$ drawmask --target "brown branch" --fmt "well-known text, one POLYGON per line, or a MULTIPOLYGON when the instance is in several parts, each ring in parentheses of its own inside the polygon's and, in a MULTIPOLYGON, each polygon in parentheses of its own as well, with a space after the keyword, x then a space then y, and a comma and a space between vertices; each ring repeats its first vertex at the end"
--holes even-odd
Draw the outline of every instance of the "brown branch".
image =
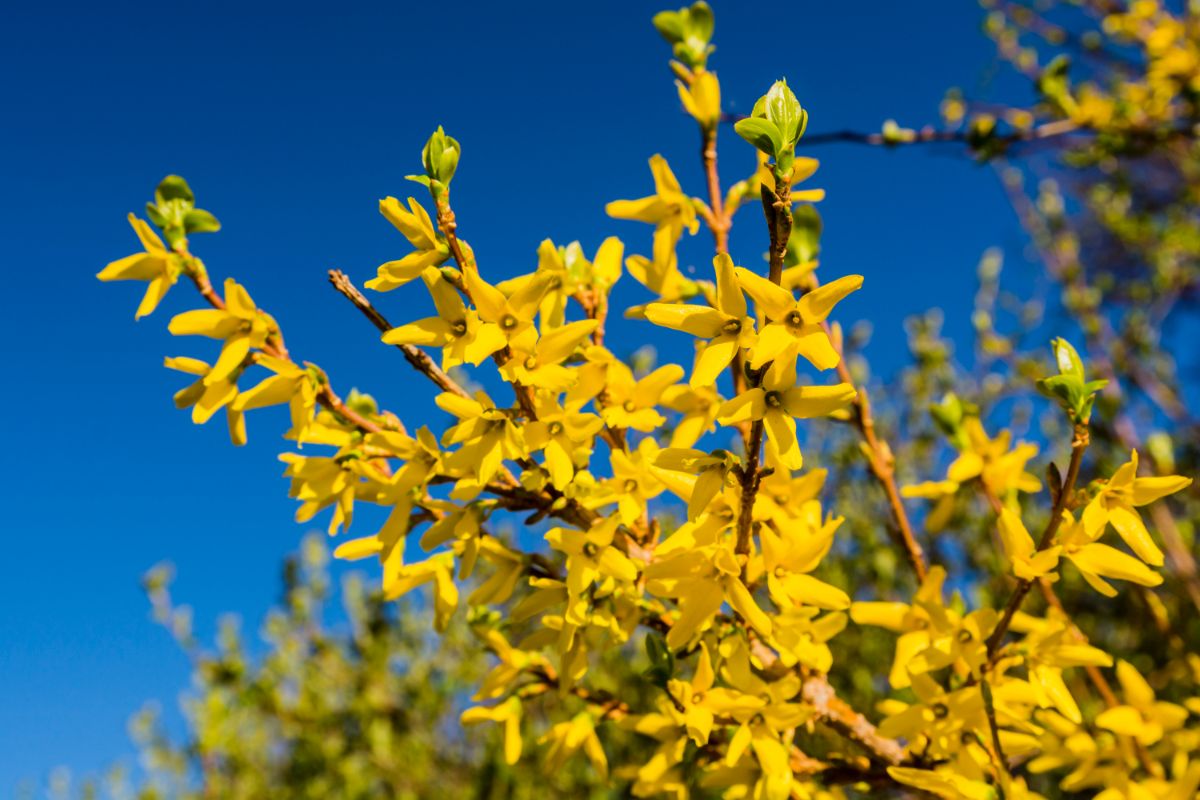
MULTIPOLYGON (((442 390, 469 399, 469 393, 438 366, 433 361, 428 354, 414 346, 406 344, 397 344, 396 346, 412 366, 427 377, 442 390)), ((385 333, 393 327, 388 321, 371 303, 353 283, 345 273, 339 270, 329 270, 329 283, 366 316, 378 330, 385 333)))
POLYGON ((702 135, 701 157, 705 173, 711 213, 711 217, 706 219, 713 235, 716 252, 720 254, 728 252, 728 238, 732 220, 724 208, 717 166, 717 126, 701 127, 702 135))
MULTIPOLYGON (((852 403, 854 423, 867 447, 868 465, 872 473, 884 491, 895 527, 892 531, 894 540, 906 556, 919 582, 924 581, 928 570, 923 550, 916 537, 903 503, 895 477, 894 456, 890 446, 877 435, 866 387, 859 387, 852 403)), ((853 380, 843 356, 839 361, 837 368, 840 381, 853 385, 853 380)), ((830 325, 825 321, 824 326, 828 333, 830 325)))
MULTIPOLYGON (((1037 551, 1041 552, 1051 546, 1063 519, 1063 515, 1072 496, 1079 474, 1083 455, 1087 448, 1090 440, 1087 425, 1077 423, 1074 429, 1071 457, 1066 476, 1052 509, 1051 514, 1037 547, 1037 551)), ((1034 582, 1027 579, 1021 579, 1010 596, 999 621, 986 641, 988 659, 984 671, 995 664, 1000 644, 1015 615, 1034 582)))
POLYGON ((875 726, 864 716, 839 697, 825 675, 816 672, 804 679, 801 692, 803 700, 815 708, 817 719, 842 735, 864 747, 879 759, 890 765, 900 765, 904 760, 904 748, 895 740, 881 736, 875 726))

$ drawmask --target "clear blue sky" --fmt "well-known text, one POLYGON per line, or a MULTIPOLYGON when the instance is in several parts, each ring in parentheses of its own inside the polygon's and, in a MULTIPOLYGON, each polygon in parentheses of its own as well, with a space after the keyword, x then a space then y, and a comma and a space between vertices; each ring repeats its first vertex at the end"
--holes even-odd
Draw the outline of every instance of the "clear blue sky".
MULTIPOLYGON (((23 777, 42 778, 58 763, 86 773, 130 753, 125 720, 148 698, 174 710, 188 666, 167 635, 151 622, 138 579, 151 565, 166 559, 178 565, 177 597, 195 605, 202 633, 222 611, 238 611, 253 626, 277 596, 279 560, 301 540, 278 462, 280 416, 250 418, 250 447, 231 449, 220 419, 201 429, 171 406, 182 377, 160 367, 163 355, 209 355, 204 342, 167 336, 165 322, 193 299, 181 284, 156 315, 134 324, 138 285, 99 285, 92 276, 107 262, 136 249, 124 214, 139 211, 164 173, 182 173, 226 230, 193 242, 217 279, 233 273, 279 318, 294 354, 328 368, 338 387, 368 389, 411 422, 422 419, 430 393, 325 282, 325 270, 338 266, 362 282, 378 263, 407 253, 405 242, 375 211, 378 197, 418 191, 402 177, 417 170, 420 145, 442 123, 465 147, 454 197, 463 232, 493 276, 532 270, 539 240, 581 240, 589 254, 607 234, 622 235, 632 253, 649 251, 649 227, 607 220, 604 202, 649 193, 648 156, 661 151, 696 194, 701 193, 695 127, 680 111, 667 69, 667 48, 648 23, 659 3, 572 4, 549 2, 480 5, 400 2, 324 5, 8 3, 0 14, 0 238, 3 242, 4 458, 5 544, 0 566, 0 796, 23 777)), ((874 131, 890 115, 910 124, 933 119, 947 84, 984 92, 992 48, 978 31, 981 14, 969 1, 750 4, 716 1, 718 50, 713 59, 729 109, 746 111, 774 79, 786 75, 810 114, 810 132, 850 127, 874 131)), ((824 149, 816 184, 827 188, 824 268, 866 275, 866 289, 845 306, 845 321, 871 314, 876 330, 868 355, 885 372, 901 363, 903 318, 935 304, 946 307, 951 332, 966 332, 976 259, 991 244, 1019 255, 1023 238, 991 172, 946 149, 894 152, 840 145, 824 149)), ((735 257, 751 263, 766 246, 757 210, 749 209, 736 222, 735 257)), ((751 165, 750 150, 727 131, 720 165, 727 183, 751 165)), ((378 301, 392 318, 411 316, 414 293, 397 292, 378 301)), ((706 243, 684 252, 702 264, 706 243)))

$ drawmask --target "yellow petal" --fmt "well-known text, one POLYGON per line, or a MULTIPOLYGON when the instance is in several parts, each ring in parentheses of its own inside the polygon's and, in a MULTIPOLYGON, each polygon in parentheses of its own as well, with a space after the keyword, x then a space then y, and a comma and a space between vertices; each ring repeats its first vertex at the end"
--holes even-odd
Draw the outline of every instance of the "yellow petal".
POLYGON ((863 283, 863 277, 859 275, 845 276, 805 294, 798 302, 798 307, 805 322, 819 322, 825 320, 834 306, 848 295, 861 287, 863 283))
POLYGON ((747 316, 747 305, 736 275, 736 271, 732 260, 728 254, 722 253, 714 258, 714 267, 716 275, 716 302, 718 309, 726 315, 741 319, 747 316))
POLYGON ((798 418, 807 418, 825 416, 847 405, 856 398, 857 392, 850 383, 841 383, 830 386, 810 386, 789 388, 784 394, 784 407, 791 416, 798 418))
POLYGON ((1180 491, 1192 483, 1192 479, 1180 476, 1163 476, 1159 477, 1138 477, 1133 482, 1133 494, 1132 501, 1134 506, 1142 506, 1160 498, 1180 491))
POLYGON ((757 605, 748 589, 738 577, 730 577, 725 580, 725 589, 727 598, 731 606, 757 631, 764 636, 770 636, 772 631, 772 625, 770 617, 757 605))
POLYGON ((791 293, 778 285, 744 268, 738 267, 735 271, 738 280, 745 292, 753 298, 760 313, 770 319, 781 320, 796 307, 796 303, 791 293))
POLYGON ((1163 582, 1163 577, 1153 571, 1140 561, 1107 545, 1097 543, 1093 543, 1068 553, 1068 557, 1083 571, 1106 577, 1128 581, 1146 586, 1157 586, 1163 582))
POLYGON ((1141 559, 1151 566, 1160 567, 1164 564, 1164 555, 1154 542, 1137 512, 1128 506, 1120 505, 1110 505, 1109 510, 1109 521, 1117 531, 1120 536, 1141 559))
POLYGON ((719 335, 726 320, 725 316, 715 309, 694 305, 678 303, 650 303, 644 309, 645 317, 651 322, 659 326, 681 331, 703 338, 711 338, 719 335))

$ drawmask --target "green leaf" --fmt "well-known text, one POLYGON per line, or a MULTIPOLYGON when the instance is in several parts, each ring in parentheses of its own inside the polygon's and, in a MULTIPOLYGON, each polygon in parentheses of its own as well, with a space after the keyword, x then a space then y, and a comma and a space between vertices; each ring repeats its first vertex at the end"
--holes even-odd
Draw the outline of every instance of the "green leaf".
POLYGON ((769 120, 757 117, 751 117, 737 121, 735 125, 735 131, 747 141, 763 152, 773 157, 777 156, 783 149, 783 138, 777 126, 769 120))
POLYGON ((699 0, 687 11, 689 34, 706 45, 711 41, 714 29, 714 17, 710 6, 703 0, 699 0))
POLYGON ((169 175, 161 181, 156 190, 155 197, 157 204, 161 206, 172 200, 182 200, 189 204, 194 203, 194 195, 185 179, 177 175, 169 175))
POLYGON ((157 205, 153 203, 147 203, 145 208, 147 216, 153 224, 161 229, 167 226, 167 220, 159 211, 157 205))
POLYGON ((652 23, 659 33, 668 43, 675 44, 681 42, 685 34, 685 23, 682 11, 668 11, 657 12, 652 19, 652 23))
POLYGON ((443 184, 448 184, 455 173, 461 153, 460 144, 454 139, 446 135, 443 128, 439 126, 426 142, 422 152, 422 160, 427 176, 434 181, 439 181, 443 184))
POLYGON ((799 139, 806 124, 807 116, 796 97, 784 80, 778 80, 766 94, 765 109, 766 117, 777 127, 785 144, 795 144, 799 139))
POLYGON ((1085 376, 1083 363, 1076 349, 1066 340, 1062 338, 1055 338, 1051 344, 1057 367, 1060 373, 1064 375, 1072 375, 1082 382, 1085 376))
POLYGON ((187 233, 200 233, 215 232, 219 231, 221 227, 220 223, 214 215, 207 211, 202 209, 193 209, 185 214, 183 221, 184 228, 187 233))

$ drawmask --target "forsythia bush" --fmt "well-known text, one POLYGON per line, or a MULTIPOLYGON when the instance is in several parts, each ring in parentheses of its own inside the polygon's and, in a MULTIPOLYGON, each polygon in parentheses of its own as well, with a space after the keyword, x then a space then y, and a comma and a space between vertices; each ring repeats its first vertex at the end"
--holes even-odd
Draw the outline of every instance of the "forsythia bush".
MULTIPOLYGON (((1140 654, 1093 645, 1096 633, 1072 614, 1088 587, 1106 598, 1138 592, 1153 613, 1165 558, 1141 513, 1191 483, 1126 448, 1125 463, 1100 471, 1088 458, 1094 430, 1115 407, 1071 343, 1054 340, 1049 368, 1016 376, 1050 397, 1069 454, 1064 471, 1049 463, 1044 482, 1030 471, 1040 452, 952 393, 933 406, 933 418, 955 455, 944 471, 904 484, 897 475, 896 451, 878 427, 868 391, 846 363, 846 337, 834 319, 840 301, 865 288, 861 276, 831 274, 816 260, 820 190, 797 188, 818 166, 796 153, 809 117, 785 81, 778 81, 733 128, 758 159, 751 175, 725 190, 716 169, 722 93, 709 64, 714 17, 700 2, 653 19, 673 50, 679 100, 698 125, 706 184, 702 199, 688 194, 660 155, 650 159, 653 194, 608 204, 609 216, 653 225, 648 255, 627 255, 620 239, 607 238, 594 254, 544 241, 533 272, 501 275, 461 237, 450 194, 463 148, 439 127, 422 152, 424 199, 387 197, 379 210, 412 247, 365 284, 370 290, 430 296, 436 315, 395 325, 339 271, 330 280, 440 393, 428 425, 409 425, 364 394, 339 395, 326 371, 291 355, 277 321, 232 277, 217 290, 189 237, 220 228, 180 177, 165 178, 142 218, 129 217, 143 250, 107 265, 99 279, 148 281, 137 315, 149 315, 176 282, 192 283, 204 306, 173 317, 169 331, 221 343, 213 358, 169 357, 165 365, 195 378, 174 397, 201 424, 223 411, 235 445, 246 442, 246 411, 288 405, 293 448, 282 456, 301 523, 325 514, 330 535, 347 535, 359 502, 387 508, 384 525, 340 542, 337 558, 377 560, 384 595, 391 600, 420 589, 439 632, 461 614, 492 660, 460 722, 497 727, 507 763, 540 757, 551 775, 577 760, 638 797, 827 798, 884 792, 960 798, 1035 798, 1048 791, 1112 798, 1192 798, 1200 787, 1200 698, 1163 699, 1135 665, 1140 654), (1008 590, 970 604, 957 592, 959 563, 931 564, 920 538, 953 536, 962 503, 982 501, 1008 590), (847 514, 866 515, 889 536, 911 575, 896 593, 824 574, 847 514), (877 503, 867 509, 829 506, 820 450, 800 446, 833 425, 852 431, 877 503), (847 703, 831 639, 870 627, 889 632, 893 659, 872 665, 875 707, 847 703), (606 346, 606 332, 622 316, 641 333, 695 340, 695 361, 656 367, 624 361, 606 346), (735 264, 728 245, 735 215, 741 231, 757 232, 756 203, 766 219, 767 265, 735 264), (713 237, 713 266, 690 278, 680 267, 676 246, 703 228, 713 237), (651 301, 612 315, 611 291, 626 273, 650 292, 651 301), (642 665, 640 675, 612 667, 613 652, 642 665), (909 519, 928 500, 923 532, 909 519)), ((1102 133, 1089 153, 1100 162, 1158 123, 1178 126, 1179 95, 1193 96, 1200 57, 1195 48, 1172 50, 1171 30, 1148 35, 1157 13, 1136 3, 1104 24, 1149 46, 1157 58, 1144 85, 1117 97, 1096 83, 1072 91, 1060 64, 1035 72, 1051 108, 1010 115, 1011 131, 978 114, 964 136, 982 158, 999 158, 1014 144, 1078 129, 1102 133)), ((889 145, 931 137, 892 125, 881 134, 889 145)), ((951 97, 947 117, 968 116, 951 97)))

